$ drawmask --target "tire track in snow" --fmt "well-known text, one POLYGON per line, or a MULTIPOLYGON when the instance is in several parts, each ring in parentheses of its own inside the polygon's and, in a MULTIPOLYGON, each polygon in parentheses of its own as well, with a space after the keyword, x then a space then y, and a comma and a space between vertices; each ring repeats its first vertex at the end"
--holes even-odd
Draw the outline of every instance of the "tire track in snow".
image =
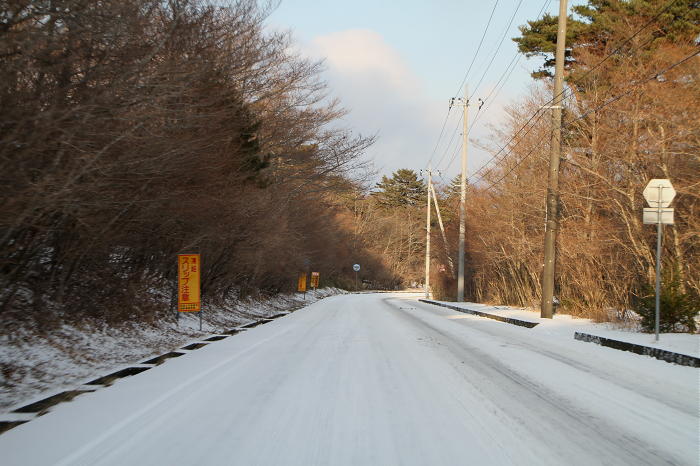
MULTIPOLYGON (((569 464, 589 464, 591 450, 599 453, 602 464, 659 465, 678 465, 687 464, 673 453, 661 450, 593 413, 590 409, 574 405, 571 401, 525 375, 510 368, 478 347, 472 346, 463 339, 439 329, 412 313, 391 302, 396 298, 384 299, 399 316, 428 332, 442 344, 437 349, 441 347, 451 354, 453 361, 461 361, 466 364, 453 363, 453 367, 462 374, 466 383, 472 388, 478 390, 486 400, 493 402, 502 409, 504 414, 514 419, 539 438, 540 442, 548 448, 556 449, 569 464), (578 450, 580 455, 573 454, 578 450)), ((484 332, 501 340, 504 336, 489 332, 484 332)))
MULTIPOLYGON (((559 352, 536 346, 531 343, 532 338, 528 339, 521 338, 517 328, 508 328, 508 344, 536 353, 544 357, 552 359, 585 372, 622 388, 642 395, 658 403, 665 405, 669 408, 685 414, 694 414, 698 412, 699 407, 698 398, 698 390, 691 394, 683 394, 674 399, 668 396, 668 387, 661 387, 657 385, 641 384, 639 380, 631 381, 620 377, 620 373, 611 371, 599 366, 594 366, 567 356, 559 352), (682 398, 683 402, 678 399, 682 398)), ((500 339, 504 338, 504 334, 493 330, 499 327, 484 325, 478 321, 478 326, 467 325, 471 329, 500 339)), ((436 316, 444 316, 436 311, 436 308, 420 306, 420 310, 425 310, 436 316)), ((456 323, 464 325, 477 323, 473 320, 461 319, 456 323)))

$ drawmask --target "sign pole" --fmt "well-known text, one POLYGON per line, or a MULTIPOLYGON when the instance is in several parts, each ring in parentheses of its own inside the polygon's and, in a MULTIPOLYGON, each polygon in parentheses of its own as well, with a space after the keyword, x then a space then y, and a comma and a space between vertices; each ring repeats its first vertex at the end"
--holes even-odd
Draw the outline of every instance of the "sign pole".
POLYGON ((353 269, 355 273, 355 284, 356 290, 358 290, 359 292, 358 281, 358 273, 361 269, 361 268, 360 264, 357 264, 357 263, 353 265, 353 269))
MULTIPOLYGON (((655 289, 656 287, 655 306, 655 342, 658 342, 659 338, 660 316, 660 294, 661 272, 661 250, 663 229, 662 222, 662 213, 661 200, 657 204, 657 240, 656 263, 656 282, 655 289)), ((658 186, 658 199, 662 200, 662 186, 658 186)))
POLYGON ((643 224, 650 224, 656 223, 657 227, 656 273, 655 294, 655 342, 659 342, 660 320, 661 280, 661 270, 662 264, 661 260, 664 223, 670 224, 674 223, 673 217, 674 209, 668 208, 677 193, 668 179, 651 179, 644 189, 643 196, 650 206, 650 208, 643 208, 643 224))

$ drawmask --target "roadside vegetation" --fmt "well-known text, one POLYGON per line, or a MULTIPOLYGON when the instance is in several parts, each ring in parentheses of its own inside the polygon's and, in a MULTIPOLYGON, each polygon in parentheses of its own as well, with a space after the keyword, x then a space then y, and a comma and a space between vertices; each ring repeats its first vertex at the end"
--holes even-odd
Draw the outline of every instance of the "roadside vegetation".
MULTIPOLYGON (((635 0, 611 1, 589 0, 588 4, 572 7, 575 15, 569 19, 561 176, 561 197, 556 292, 563 312, 603 320, 624 316, 625 310, 634 309, 645 316, 653 306, 656 227, 642 224, 643 188, 651 178, 670 178, 678 194, 674 200, 675 224, 664 227, 663 259, 664 277, 663 303, 665 315, 674 317, 663 326, 669 331, 694 331, 694 318, 700 310, 700 121, 696 110, 700 107, 700 10, 696 1, 635 0)), ((550 103, 557 18, 547 16, 521 27, 521 36, 515 38, 521 53, 546 57, 545 67, 533 73, 532 94, 509 106, 507 121, 493 132, 493 139, 480 143, 494 154, 493 162, 469 180, 467 215, 467 292, 470 300, 517 305, 537 305, 540 295, 550 124, 550 113, 542 108, 550 103)), ((456 295, 450 274, 436 272, 434 289, 442 298, 456 295)), ((457 220, 446 222, 451 244, 456 244, 457 220)), ((442 201, 455 212, 455 198, 447 193, 442 201)), ((435 261, 446 264, 442 256, 435 261)))
POLYGON ((0 320, 7 329, 26 321, 50 327, 65 320, 91 318, 112 321, 157 319, 174 308, 177 253, 202 253, 203 296, 211 305, 251 294, 293 291, 298 271, 320 271, 323 285, 353 286, 352 263, 361 262, 368 274, 382 275, 383 261, 357 246, 347 221, 352 215, 340 197, 362 188, 362 153, 374 140, 338 128, 343 109, 329 97, 319 74, 322 66, 292 53, 289 35, 264 30, 266 13, 251 0, 241 0, 226 6, 208 1, 108 0, 99 3, 81 0, 1 2, 0 18, 0 175, 4 189, 0 213, 0 320))

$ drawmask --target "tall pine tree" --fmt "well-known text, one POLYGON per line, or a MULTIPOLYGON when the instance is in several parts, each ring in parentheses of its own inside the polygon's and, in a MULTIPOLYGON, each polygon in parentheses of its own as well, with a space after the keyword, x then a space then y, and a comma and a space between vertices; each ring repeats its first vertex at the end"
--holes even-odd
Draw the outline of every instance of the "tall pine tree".
POLYGON ((408 207, 424 206, 426 204, 427 188, 425 183, 419 179, 417 175, 413 170, 407 169, 400 169, 393 173, 391 178, 383 176, 381 181, 375 185, 378 190, 374 193, 374 197, 380 205, 387 208, 408 207))

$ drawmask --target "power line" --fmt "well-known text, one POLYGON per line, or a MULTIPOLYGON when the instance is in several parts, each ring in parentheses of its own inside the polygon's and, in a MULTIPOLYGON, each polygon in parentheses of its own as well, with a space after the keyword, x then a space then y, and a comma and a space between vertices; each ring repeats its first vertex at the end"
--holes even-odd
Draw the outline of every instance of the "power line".
MULTIPOLYGON (((660 8, 654 16, 620 44, 619 46, 609 53, 578 79, 583 80, 610 58, 622 50, 623 46, 625 45, 638 35, 676 3, 680 0, 672 0, 664 6, 660 8)), ((562 95, 562 99, 570 98, 574 92, 564 88, 561 93, 555 96, 543 105, 548 105, 561 95, 562 95), (565 94, 569 91, 569 95, 565 94)), ((650 39, 639 45, 630 49, 630 52, 640 49, 656 39, 653 35, 650 39)))
MULTIPOLYGON (((514 70, 521 57, 520 53, 516 53, 516 54, 509 64, 504 72, 499 79, 496 84, 491 91, 483 101, 486 105, 486 107, 482 113, 483 114, 487 113, 491 107, 493 102, 500 93, 504 86, 507 81, 514 70), (493 94, 493 101, 490 99, 493 94)), ((469 129, 469 133, 471 133, 472 127, 477 123, 479 115, 478 115, 471 124, 469 129)))
MULTIPOLYGON (((516 53, 509 64, 499 78, 496 84, 484 101, 489 103, 483 113, 486 113, 490 108, 492 104, 489 100, 500 83, 501 86, 494 96, 494 100, 500 92, 514 70, 517 63, 521 57, 521 53, 517 52, 516 53)), ((479 119, 479 118, 482 113, 477 112, 477 114, 474 120, 469 127, 467 134, 471 134, 473 128, 479 119)), ((538 13, 537 17, 540 18, 544 11, 550 0, 545 0, 542 5, 538 13)), ((520 6, 519 4, 515 11, 508 26, 505 31, 504 38, 520 6)), ((456 151, 445 170, 449 169, 455 157, 456 151)), ((449 153, 449 145, 448 148, 441 159, 437 166, 441 163, 447 153, 449 153)), ((464 81, 463 79, 462 86, 466 79, 466 75, 464 81)), ((499 48, 503 41, 502 38, 499 48)), ((455 131, 457 131, 458 125, 455 131)), ((483 42, 483 35, 482 40, 483 42)), ((453 137, 454 139, 454 132, 453 137)))
POLYGON ((515 66, 511 67, 519 61, 520 55, 516 54, 506 68, 499 79, 485 99, 480 99, 481 103, 479 109, 480 110, 482 106, 486 105, 486 106, 483 112, 478 112, 468 129, 468 134, 471 134, 473 128, 479 120, 479 117, 487 112, 491 108, 492 104, 490 100, 489 100, 498 87, 498 90, 494 96, 494 100, 498 95, 515 68, 515 66), (506 80, 503 80, 504 76, 506 80), (490 102, 487 105, 486 102, 490 102))
MULTIPOLYGON (((615 49, 607 55, 591 69, 578 79, 583 79, 599 67, 611 57, 619 52, 622 48, 625 45, 633 39, 669 9, 669 8, 679 1, 677 0, 672 0, 663 7, 646 23, 623 42, 615 49)), ((642 47, 656 38, 652 37, 650 40, 639 46, 632 48, 631 52, 642 47)))
MULTIPOLYGON (((456 157, 457 151, 455 150, 448 164, 445 169, 445 171, 449 170, 449 169, 451 166, 456 157)), ((471 129, 471 125, 470 127, 467 131, 467 138, 469 134, 471 129)), ((478 109, 477 112, 477 116, 478 116, 480 109, 478 109)), ((465 142, 461 143, 464 144, 464 143, 465 142)))
MULTIPOLYGON (((592 113, 600 110, 630 94, 639 86, 653 80, 657 79, 665 73, 688 61, 694 57, 700 54, 700 50, 697 50, 680 60, 657 72, 645 79, 628 86, 628 90, 610 99, 598 106, 585 112, 576 118, 563 125, 562 128, 568 127, 592 113)), ((490 183, 485 189, 490 189, 504 179, 518 167, 534 152, 534 151, 548 141, 544 140, 534 147, 512 167, 496 181, 490 183)), ((482 175, 479 179, 483 179, 482 175)))
POLYGON ((449 169, 456 158, 456 156, 460 149, 462 148, 463 142, 460 142, 456 147, 455 145, 455 150, 454 150, 449 162, 445 169, 445 171, 449 170, 449 169))
POLYGON ((631 85, 629 90, 612 98, 600 105, 583 113, 583 114, 565 125, 567 126, 586 117, 591 113, 595 112, 607 106, 628 95, 638 86, 657 79, 670 70, 686 62, 696 56, 700 54, 700 48, 694 52, 680 60, 667 67, 662 70, 658 71, 653 75, 641 81, 631 85))
POLYGON ((452 106, 449 106, 448 110, 445 116, 445 118, 442 124, 441 130, 433 150, 426 166, 430 165, 439 145, 440 142, 447 122, 448 121, 452 106))
MULTIPOLYGON (((590 69, 578 79, 583 79, 599 67, 612 56, 621 50, 623 46, 629 42, 657 19, 679 0, 672 0, 668 3, 659 9, 653 17, 626 39, 616 48, 590 69)), ((561 94, 563 100, 570 97, 574 94, 571 90, 567 96, 567 90, 565 89, 559 94, 553 97, 537 110, 533 115, 506 143, 499 151, 482 165, 482 167, 471 177, 474 177, 481 172, 507 147, 530 122, 536 116, 540 114, 541 110, 554 101, 561 94)), ((631 49, 633 51, 643 47, 655 39, 654 36, 642 44, 631 49)), ((512 151, 512 149, 502 157, 501 160, 505 159, 512 151)), ((475 180, 482 179, 483 175, 475 180)))
POLYGON ((481 77, 476 86, 472 95, 475 95, 494 61, 506 37, 514 19, 519 9, 522 4, 523 0, 520 0, 516 7, 516 8, 508 24, 504 30, 503 35, 499 43, 481 77))
MULTIPOLYGON (((485 37, 490 25, 497 6, 500 0, 496 0, 493 7, 486 26, 483 33, 476 51, 474 54, 470 64, 460 85, 458 91, 455 95, 459 93, 459 91, 466 81, 483 43, 485 37)), ((441 130, 428 162, 426 166, 431 163, 444 133, 445 126, 448 120, 452 106, 450 106, 443 122, 441 130)))
MULTIPOLYGON (((542 110, 549 105, 561 95, 563 100, 573 96, 574 92, 568 89, 564 89, 559 95, 554 96, 535 112, 521 128, 505 143, 503 147, 480 167, 469 179, 476 178, 472 181, 477 181, 483 178, 484 175, 477 177, 478 174, 484 171, 489 164, 498 159, 498 157, 518 136, 530 123, 535 117, 539 115, 538 120, 534 122, 532 126, 523 136, 527 135, 532 128, 543 115, 542 110)), ((624 46, 637 36, 663 14, 679 1, 677 0, 671 0, 657 11, 655 15, 619 45, 579 78, 578 79, 583 80, 614 55, 618 53, 624 46)), ((650 39, 639 45, 630 49, 630 52, 640 49, 653 41, 657 37, 651 37, 650 39)), ((518 143, 516 143, 511 149, 500 158, 500 161, 505 160, 518 143)), ((478 114, 469 129, 469 133, 478 119, 478 114)), ((539 14, 541 15, 548 2, 546 0, 539 14)), ((440 160, 444 159, 446 152, 440 160)), ((490 106, 486 110, 490 108, 490 106)))
MULTIPOLYGON (((515 54, 506 68, 499 78, 496 84, 491 91, 483 101, 488 104, 484 112, 485 114, 491 106, 490 98, 494 91, 499 85, 503 80, 501 87, 496 93, 494 100, 500 92, 514 70, 515 66, 522 56, 518 50, 515 54)), ((538 20, 541 17, 547 5, 549 4, 550 0, 545 0, 540 9, 537 16, 538 20)), ((477 118, 473 123, 476 123, 477 118)))
MULTIPOLYGON (((530 123, 533 119, 539 115, 539 117, 529 128, 525 133, 523 137, 527 135, 535 126, 537 122, 541 119, 544 114, 541 110, 542 110, 543 106, 532 115, 524 125, 520 127, 518 131, 508 140, 505 145, 485 163, 482 166, 471 178, 476 176, 492 161, 497 159, 499 154, 501 154, 515 139, 530 123)), ((500 160, 504 160, 511 152, 518 143, 516 143, 510 151, 502 156, 500 160)), ((474 181, 483 178, 483 176, 481 176, 474 181)))
POLYGON ((480 50, 486 35, 492 20, 494 13, 499 2, 499 0, 496 0, 493 8, 490 15, 486 26, 482 34, 479 44, 465 75, 457 90, 457 92, 453 95, 458 95, 465 83, 476 59, 480 50))
POLYGON ((450 152, 450 148, 452 145, 453 140, 454 142, 455 137, 458 133, 459 128, 463 118, 463 114, 460 114, 459 119, 458 117, 457 123, 454 130, 453 129, 452 135, 449 142, 444 151, 442 156, 436 165, 436 167, 440 167, 439 166, 445 158, 445 156, 450 152))

